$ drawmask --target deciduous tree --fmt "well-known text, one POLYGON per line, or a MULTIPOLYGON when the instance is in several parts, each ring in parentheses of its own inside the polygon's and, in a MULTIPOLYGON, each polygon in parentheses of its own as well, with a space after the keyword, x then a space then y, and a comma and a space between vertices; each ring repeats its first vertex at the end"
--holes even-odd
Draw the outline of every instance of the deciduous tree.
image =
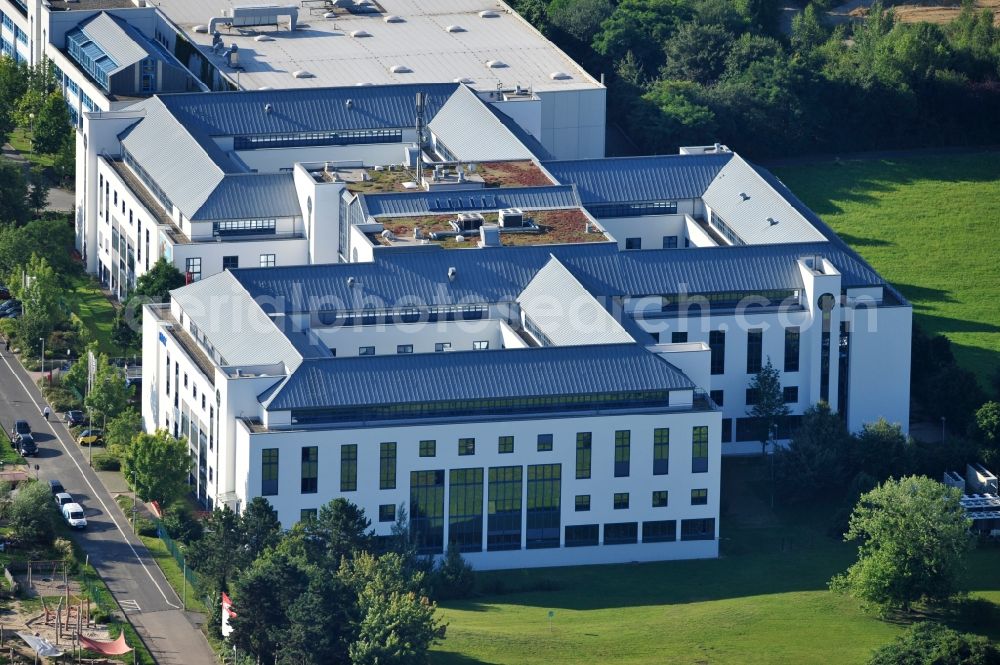
POLYGON ((126 385, 124 371, 110 363, 106 355, 102 354, 97 357, 96 369, 91 387, 85 398, 85 405, 97 421, 101 421, 103 425, 108 418, 113 418, 126 407, 130 389, 126 385))
POLYGON ((57 89, 46 96, 35 119, 33 140, 35 151, 50 154, 57 153, 62 147, 67 136, 71 134, 72 130, 67 104, 61 93, 57 89))
POLYGON ((911 476, 899 479, 891 479, 861 497, 851 517, 845 540, 859 542, 858 560, 844 573, 833 578, 830 585, 834 590, 848 593, 861 601, 863 605, 885 615, 896 611, 909 612, 916 603, 945 601, 960 591, 966 557, 973 544, 968 531, 970 522, 960 503, 961 492, 925 477, 911 476))
POLYGON ((778 419, 789 414, 790 410, 784 402, 783 393, 780 381, 780 373, 772 364, 769 356, 765 364, 750 381, 748 390, 752 391, 755 398, 754 404, 746 413, 756 419, 756 424, 758 439, 762 444, 762 454, 766 453, 766 447, 778 423, 778 419))
POLYGON ((153 434, 140 434, 134 438, 131 446, 127 448, 122 458, 123 474, 141 499, 145 501, 157 501, 161 506, 166 507, 183 496, 187 489, 186 481, 191 467, 191 462, 186 442, 171 435, 165 430, 160 429, 153 434))
POLYGON ((20 488, 13 500, 9 510, 9 522, 13 535, 20 540, 27 543, 42 544, 51 543, 55 534, 55 526, 58 516, 49 489, 39 482, 30 482, 20 488))

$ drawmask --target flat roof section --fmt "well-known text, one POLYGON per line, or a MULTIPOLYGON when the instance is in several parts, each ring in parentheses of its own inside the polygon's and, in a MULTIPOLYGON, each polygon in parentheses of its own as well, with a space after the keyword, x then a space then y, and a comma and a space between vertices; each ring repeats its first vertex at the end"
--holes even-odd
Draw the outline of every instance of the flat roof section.
MULTIPOLYGON (((333 12, 333 3, 286 3, 298 8, 298 29, 291 33, 284 19, 277 25, 236 28, 219 27, 226 48, 235 43, 239 49, 239 83, 244 89, 334 86, 423 82, 450 82, 461 80, 480 92, 520 86, 539 91, 595 89, 602 85, 503 3, 478 0, 380 0, 383 12, 368 14, 333 12), (308 72, 312 77, 295 78, 294 72, 308 72), (271 41, 256 41, 258 35, 265 35, 271 41)), ((275 5, 274 0, 221 0, 213 4, 198 0, 159 0, 157 6, 206 52, 211 61, 235 80, 237 71, 227 67, 221 54, 211 53, 212 35, 194 30, 236 7, 275 5)))
MULTIPOLYGON (((525 211, 523 215, 537 226, 538 230, 517 229, 513 231, 500 228, 500 243, 506 246, 563 244, 607 242, 609 238, 591 223, 587 215, 580 209, 525 211)), ((436 232, 454 232, 450 222, 456 219, 457 215, 442 215, 380 219, 384 226, 397 237, 391 241, 377 234, 373 241, 384 246, 404 246, 419 243, 436 244, 448 249, 476 248, 480 238, 478 229, 465 235, 465 240, 459 243, 454 236, 435 241, 429 237, 436 232), (414 228, 420 228, 423 241, 414 238, 414 228)), ((484 225, 498 225, 498 213, 482 213, 484 225)))

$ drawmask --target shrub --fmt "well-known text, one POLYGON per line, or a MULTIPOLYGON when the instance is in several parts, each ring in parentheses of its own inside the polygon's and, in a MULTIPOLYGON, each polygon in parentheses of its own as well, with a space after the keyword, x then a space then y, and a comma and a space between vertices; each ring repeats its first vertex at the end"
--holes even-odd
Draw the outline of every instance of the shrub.
POLYGON ((42 389, 43 395, 54 411, 59 412, 82 408, 82 404, 76 394, 66 388, 59 386, 51 387, 47 386, 42 389))
POLYGON ((137 515, 135 519, 135 532, 142 536, 154 537, 158 536, 158 531, 155 523, 151 519, 137 515))
POLYGON ((445 556, 435 569, 431 577, 431 582, 436 598, 442 600, 465 598, 471 596, 475 588, 475 576, 471 565, 463 558, 456 545, 453 543, 448 546, 445 556))
POLYGON ((956 665, 1000 665, 1000 651, 984 637, 970 634, 963 634, 939 624, 930 622, 920 622, 913 625, 896 640, 878 649, 869 661, 869 665, 896 665, 902 663, 944 663, 956 665))
POLYGON ((185 543, 189 543, 200 539, 203 531, 201 522, 197 520, 188 508, 181 503, 175 503, 168 508, 162 520, 163 525, 170 537, 185 543))
POLYGON ((112 456, 106 453, 102 453, 94 456, 93 461, 93 469, 100 471, 119 471, 121 466, 119 460, 112 456))

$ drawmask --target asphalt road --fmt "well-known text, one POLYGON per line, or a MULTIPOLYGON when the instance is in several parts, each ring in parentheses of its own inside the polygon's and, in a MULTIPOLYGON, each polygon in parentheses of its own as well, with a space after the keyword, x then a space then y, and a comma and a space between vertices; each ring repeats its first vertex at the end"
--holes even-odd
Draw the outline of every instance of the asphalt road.
POLYGON ((183 610, 181 602, 140 540, 132 533, 128 520, 90 467, 82 449, 73 440, 66 426, 53 413, 48 423, 42 416, 43 398, 28 374, 12 354, 2 353, 0 365, 0 424, 9 432, 15 419, 27 419, 31 425, 39 450, 37 457, 28 459, 33 468, 37 463, 40 480, 58 479, 85 509, 88 526, 75 534, 76 539, 160 665, 215 665, 217 661, 206 640, 183 610))

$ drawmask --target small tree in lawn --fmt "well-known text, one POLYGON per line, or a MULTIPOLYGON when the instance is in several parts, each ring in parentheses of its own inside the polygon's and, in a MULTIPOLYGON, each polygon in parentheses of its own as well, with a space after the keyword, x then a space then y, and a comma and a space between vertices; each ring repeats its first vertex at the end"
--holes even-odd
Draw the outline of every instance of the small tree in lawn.
POLYGON ((749 387, 755 397, 755 402, 746 414, 755 418, 758 436, 762 444, 762 455, 766 454, 766 447, 779 418, 790 414, 789 408, 785 405, 779 372, 772 364, 769 356, 766 363, 751 380, 749 387))
POLYGON ((191 463, 186 441, 172 437, 166 430, 159 430, 153 434, 139 434, 122 457, 123 470, 125 478, 143 501, 156 501, 164 508, 183 496, 187 489, 186 481, 191 467, 191 463))
POLYGON ((71 121, 65 99, 57 89, 46 96, 35 119, 33 140, 35 152, 53 154, 58 152, 63 144, 65 136, 71 132, 71 121))
POLYGON ((22 270, 23 280, 13 281, 15 294, 23 301, 23 315, 18 321, 18 332, 25 347, 34 355, 41 355, 41 338, 47 338, 62 318, 58 302, 60 291, 57 278, 53 269, 45 259, 33 254, 28 263, 22 270))
POLYGON ((45 208, 48 202, 50 188, 43 169, 39 166, 33 166, 29 172, 29 188, 27 200, 29 207, 36 217, 40 215, 41 211, 45 208))
POLYGON ((844 573, 832 578, 830 588, 854 596, 866 606, 885 616, 893 612, 909 612, 914 604, 921 602, 933 603, 949 599, 959 592, 966 556, 973 545, 968 530, 970 521, 960 503, 961 492, 926 477, 911 476, 896 480, 891 479, 861 497, 851 516, 846 541, 860 541, 858 560, 844 573))

